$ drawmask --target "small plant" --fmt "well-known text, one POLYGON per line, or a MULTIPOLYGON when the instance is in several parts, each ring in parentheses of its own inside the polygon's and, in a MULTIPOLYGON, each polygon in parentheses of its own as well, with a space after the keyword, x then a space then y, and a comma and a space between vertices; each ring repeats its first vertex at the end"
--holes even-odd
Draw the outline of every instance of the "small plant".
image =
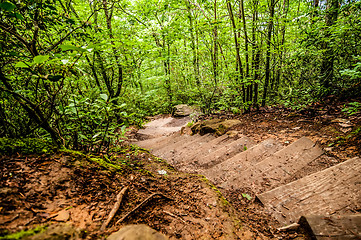
POLYGON ((342 112, 343 112, 348 115, 353 115, 357 113, 361 110, 361 103, 359 102, 351 102, 346 105, 345 103, 343 110, 342 108, 342 112))
POLYGON ((242 197, 247 199, 248 200, 252 200, 252 197, 250 195, 246 193, 242 193, 242 197))
POLYGON ((192 127, 194 124, 194 122, 192 121, 190 122, 188 122, 186 126, 188 127, 192 127))

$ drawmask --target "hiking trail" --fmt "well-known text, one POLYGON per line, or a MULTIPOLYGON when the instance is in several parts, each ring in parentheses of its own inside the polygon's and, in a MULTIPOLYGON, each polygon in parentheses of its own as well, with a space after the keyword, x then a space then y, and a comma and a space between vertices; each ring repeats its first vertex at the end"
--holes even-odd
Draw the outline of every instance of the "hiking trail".
POLYGON ((152 154, 165 160, 178 170, 190 173, 205 175, 221 192, 227 190, 235 190, 246 187, 251 189, 256 195, 256 200, 279 222, 280 227, 298 223, 309 230, 315 239, 324 239, 328 236, 332 236, 338 239, 357 239, 361 234, 361 215, 353 209, 360 209, 361 203, 361 162, 359 157, 352 158, 331 167, 327 167, 310 171, 304 171, 310 163, 316 161, 323 156, 324 150, 307 137, 302 137, 287 145, 276 139, 271 138, 258 142, 238 132, 230 134, 217 135, 208 133, 191 135, 182 133, 181 129, 187 124, 189 118, 175 118, 170 117, 154 120, 147 124, 145 129, 139 130, 138 134, 141 140, 135 143, 140 147, 149 149, 152 154))

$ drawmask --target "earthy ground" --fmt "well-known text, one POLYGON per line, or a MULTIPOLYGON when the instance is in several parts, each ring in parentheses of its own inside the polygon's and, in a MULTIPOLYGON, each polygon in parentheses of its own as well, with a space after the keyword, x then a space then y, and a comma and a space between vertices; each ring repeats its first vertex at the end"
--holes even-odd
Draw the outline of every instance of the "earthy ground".
MULTIPOLYGON (((237 192, 222 191, 223 195, 210 183, 200 176, 177 172, 163 161, 154 157, 147 152, 133 147, 125 147, 123 150, 95 158, 74 152, 65 152, 43 155, 24 155, 0 156, 0 239, 11 239, 2 237, 7 234, 40 226, 68 222, 85 231, 64 230, 65 234, 72 235, 74 239, 103 239, 124 225, 135 223, 144 223, 174 239, 305 239, 302 232, 280 232, 276 230, 277 223, 272 217, 263 212, 262 206, 255 202, 253 191, 246 186, 237 192), (122 188, 129 187, 117 214, 104 232, 99 230, 114 204, 116 196, 122 188), (135 212, 133 209, 154 193, 159 193, 143 204, 135 212), (129 213, 131 214, 118 224, 114 223, 129 213), (245 197, 245 193, 251 196, 251 201, 245 197)), ((314 104, 305 110, 299 111, 274 107, 238 116, 222 113, 204 117, 239 118, 243 123, 235 129, 259 142, 272 136, 286 145, 291 143, 302 136, 307 136, 321 145, 326 151, 325 155, 301 171, 311 172, 328 167, 355 156, 360 156, 361 148, 361 114, 348 115, 341 111, 345 103, 341 102, 327 102, 323 104, 314 104)), ((135 129, 128 134, 135 135, 135 129)))

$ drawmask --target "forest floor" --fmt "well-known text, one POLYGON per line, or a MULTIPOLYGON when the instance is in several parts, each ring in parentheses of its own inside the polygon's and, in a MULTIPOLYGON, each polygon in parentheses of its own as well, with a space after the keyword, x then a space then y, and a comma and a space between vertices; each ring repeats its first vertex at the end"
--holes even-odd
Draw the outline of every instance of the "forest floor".
MULTIPOLYGON (((304 239, 302 232, 280 232, 276 230, 277 222, 263 211, 261 206, 242 196, 242 192, 254 197, 252 190, 246 187, 239 192, 220 192, 202 176, 178 172, 165 162, 153 156, 148 152, 133 146, 125 146, 116 151, 97 156, 92 156, 73 151, 66 151, 50 154, 0 156, 0 239, 20 239, 19 234, 10 236, 6 234, 23 231, 20 235, 32 234, 29 230, 39 226, 35 231, 40 231, 45 226, 56 226, 58 234, 71 235, 73 239, 103 239, 111 233, 118 230, 122 225, 144 223, 174 239, 304 239), (100 231, 100 227, 107 218, 115 202, 116 196, 125 186, 129 188, 121 204, 118 212, 105 231, 100 231), (77 229, 63 227, 65 222, 72 223, 77 229), (121 219, 120 224, 115 223, 121 219)), ((345 102, 326 102, 322 104, 315 104, 301 111, 295 111, 281 107, 271 107, 237 116, 226 113, 213 114, 202 118, 237 118, 243 123, 235 129, 259 142, 273 136, 286 145, 303 136, 307 136, 318 143, 326 152, 319 162, 309 167, 318 168, 317 164, 331 166, 356 156, 361 156, 361 114, 348 115, 343 112, 345 102)), ((130 136, 136 134, 134 130, 129 132, 130 136)))

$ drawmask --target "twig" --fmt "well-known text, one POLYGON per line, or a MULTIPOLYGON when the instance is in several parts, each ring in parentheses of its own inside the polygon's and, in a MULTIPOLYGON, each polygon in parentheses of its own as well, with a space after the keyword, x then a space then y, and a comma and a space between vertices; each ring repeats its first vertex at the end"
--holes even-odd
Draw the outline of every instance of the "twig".
POLYGON ((182 217, 181 219, 181 217, 174 214, 170 212, 163 210, 163 212, 175 218, 180 220, 184 223, 186 223, 185 219, 184 221, 182 217))
POLYGON ((17 214, 15 216, 10 219, 7 220, 1 223, 1 224, 5 224, 10 223, 16 219, 21 215, 17 214))
POLYGON ((102 231, 104 231, 107 226, 113 218, 118 210, 122 201, 124 195, 128 189, 128 187, 124 187, 118 194, 116 198, 116 202, 113 207, 107 219, 103 224, 100 229, 102 231))
POLYGON ((128 213, 120 219, 117 221, 115 225, 116 225, 122 222, 129 216, 133 213, 140 208, 151 199, 156 196, 161 196, 169 200, 174 200, 160 193, 154 193, 149 196, 143 201, 134 208, 128 213))
POLYGON ((297 230, 300 226, 301 225, 297 223, 293 223, 289 225, 284 227, 278 228, 276 229, 279 231, 292 231, 297 230))

